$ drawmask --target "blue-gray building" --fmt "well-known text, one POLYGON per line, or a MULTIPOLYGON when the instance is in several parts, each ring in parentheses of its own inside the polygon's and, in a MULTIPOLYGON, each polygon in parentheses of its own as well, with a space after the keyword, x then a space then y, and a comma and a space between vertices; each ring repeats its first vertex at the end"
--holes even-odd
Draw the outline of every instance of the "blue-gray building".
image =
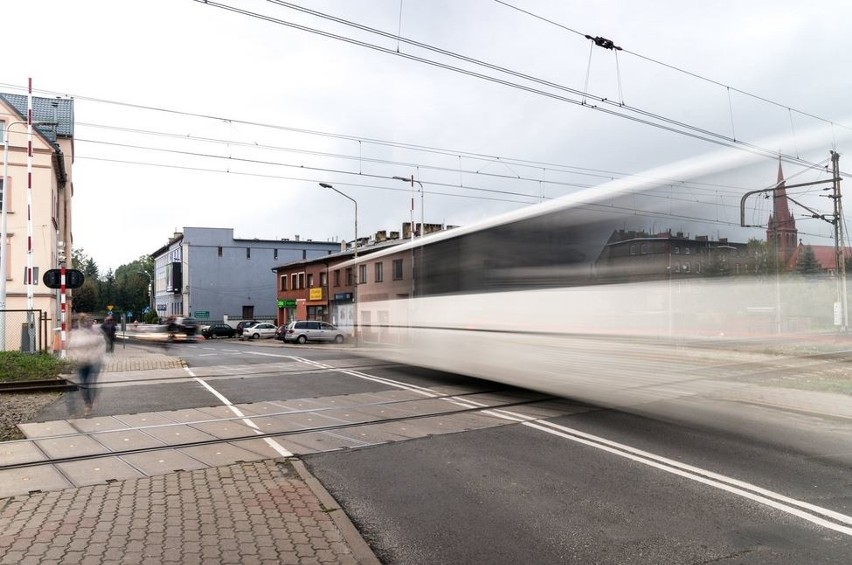
POLYGON ((278 308, 276 278, 272 270, 283 263, 316 258, 340 251, 340 243, 302 240, 297 236, 291 240, 234 239, 233 228, 215 228, 185 227, 182 232, 175 233, 166 244, 152 254, 155 264, 154 297, 157 311, 161 318, 171 316, 192 316, 204 321, 254 319, 275 321, 278 308))

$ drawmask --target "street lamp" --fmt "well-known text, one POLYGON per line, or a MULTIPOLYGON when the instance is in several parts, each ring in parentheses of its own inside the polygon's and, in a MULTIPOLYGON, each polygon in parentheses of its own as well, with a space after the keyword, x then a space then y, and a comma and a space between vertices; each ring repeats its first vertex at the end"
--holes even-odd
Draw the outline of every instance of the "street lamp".
MULTIPOLYGON (((357 201, 334 187, 330 184, 320 182, 319 187, 330 189, 353 202, 355 209, 354 232, 355 239, 353 252, 354 258, 358 258, 358 206, 357 201)), ((356 270, 354 289, 354 301, 355 305, 354 318, 354 331, 355 345, 357 348, 359 342, 358 321, 358 294, 359 274, 356 270)), ((361 268, 356 265, 356 268, 361 268)))
MULTIPOLYGON (((8 196, 7 190, 8 186, 9 140, 9 133, 13 125, 30 124, 30 121, 12 121, 4 127, 4 163, 2 183, 2 194, 0 202, 2 209, 0 213, 0 351, 5 351, 6 319, 6 312, 7 284, 6 277, 8 261, 8 255, 6 242, 7 238, 7 220, 8 196)), ((57 126, 58 122, 41 121, 32 123, 33 126, 57 126)))
MULTIPOLYGON (((424 195, 424 190, 423 183, 415 179, 413 175, 409 177, 411 178, 399 176, 393 176, 393 180, 400 180, 406 182, 410 182, 413 192, 414 184, 415 182, 420 185, 421 205, 421 225, 420 238, 425 234, 425 228, 424 195)), ((411 205, 412 215, 412 242, 413 240, 413 232, 414 228, 413 223, 413 213, 414 203, 412 194, 412 201, 411 205)))
MULTIPOLYGON (((420 185, 421 203, 421 217, 420 238, 424 237, 425 231, 424 194, 424 190, 423 183, 416 180, 412 174, 410 177, 395 176, 391 177, 395 180, 400 180, 406 182, 410 182, 412 190, 411 207, 411 227, 412 231, 411 240, 414 241, 414 222, 413 218, 414 202, 413 190, 415 182, 420 185)), ((415 275, 417 271, 415 268, 415 252, 413 244, 411 250, 412 275, 411 296, 413 299, 416 290, 415 285, 415 275)), ((423 251, 421 248, 421 265, 423 261, 423 251)))
POLYGON ((154 285, 154 280, 152 275, 142 270, 139 270, 135 273, 144 275, 148 279, 149 287, 149 307, 152 311, 155 310, 155 306, 154 285))

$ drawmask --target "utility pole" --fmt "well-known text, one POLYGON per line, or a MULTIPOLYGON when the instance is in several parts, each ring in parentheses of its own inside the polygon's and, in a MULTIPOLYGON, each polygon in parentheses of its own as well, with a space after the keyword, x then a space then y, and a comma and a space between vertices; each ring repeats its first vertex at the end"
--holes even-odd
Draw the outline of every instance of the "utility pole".
POLYGON ((833 186, 834 216, 834 229, 837 282, 837 306, 840 310, 840 317, 839 324, 842 332, 846 332, 848 328, 848 302, 846 281, 845 252, 845 243, 843 225, 842 200, 840 186, 839 161, 839 154, 832 150, 831 156, 833 176, 832 181, 833 186))

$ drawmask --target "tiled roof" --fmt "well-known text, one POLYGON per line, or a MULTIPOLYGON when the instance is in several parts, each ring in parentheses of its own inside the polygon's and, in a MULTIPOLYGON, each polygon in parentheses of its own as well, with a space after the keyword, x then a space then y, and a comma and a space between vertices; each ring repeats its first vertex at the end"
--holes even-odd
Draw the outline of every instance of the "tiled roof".
MULTIPOLYGON (((58 137, 74 137, 74 114, 73 99, 61 98, 46 98, 33 96, 33 121, 57 122, 57 126, 35 126, 41 135, 50 141, 55 143, 58 137)), ((0 97, 19 114, 22 120, 26 120, 27 108, 27 95, 0 93, 0 97)))

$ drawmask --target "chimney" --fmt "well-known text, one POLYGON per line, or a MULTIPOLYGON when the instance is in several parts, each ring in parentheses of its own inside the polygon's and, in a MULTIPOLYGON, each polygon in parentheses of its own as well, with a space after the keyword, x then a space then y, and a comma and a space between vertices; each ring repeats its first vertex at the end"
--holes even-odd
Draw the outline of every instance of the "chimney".
POLYGON ((385 230, 382 230, 375 233, 375 241, 378 243, 382 242, 387 240, 387 234, 385 230))
POLYGON ((390 231, 389 234, 389 239, 391 240, 395 240, 400 238, 400 232, 398 231, 390 231))

